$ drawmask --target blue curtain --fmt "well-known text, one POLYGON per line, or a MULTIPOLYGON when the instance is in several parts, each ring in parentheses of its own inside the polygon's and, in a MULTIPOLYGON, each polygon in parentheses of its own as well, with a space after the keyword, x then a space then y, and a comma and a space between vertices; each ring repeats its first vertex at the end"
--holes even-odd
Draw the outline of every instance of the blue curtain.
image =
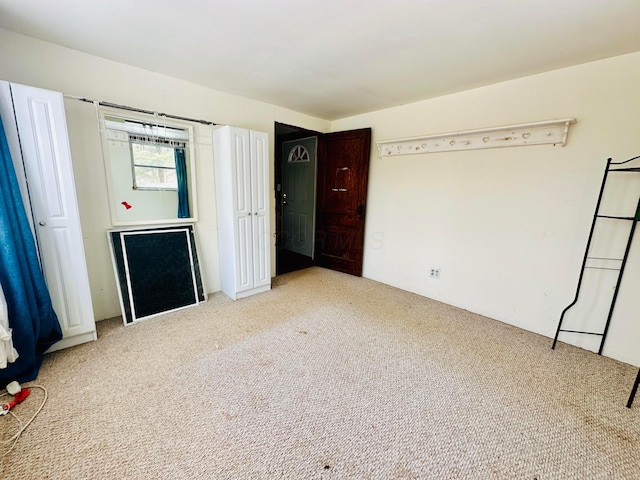
POLYGON ((14 380, 25 382, 36 378, 41 365, 43 353, 53 344, 62 338, 62 332, 49 295, 40 266, 33 235, 29 225, 12 161, 3 125, 0 118, 0 280, 7 302, 9 325, 12 330, 13 344, 20 356, 15 363, 10 363, 6 369, 0 369, 0 388, 14 380))
POLYGON ((188 198, 188 188, 187 173, 185 155, 185 150, 182 148, 175 148, 174 152, 178 189, 178 218, 189 218, 190 216, 188 198))

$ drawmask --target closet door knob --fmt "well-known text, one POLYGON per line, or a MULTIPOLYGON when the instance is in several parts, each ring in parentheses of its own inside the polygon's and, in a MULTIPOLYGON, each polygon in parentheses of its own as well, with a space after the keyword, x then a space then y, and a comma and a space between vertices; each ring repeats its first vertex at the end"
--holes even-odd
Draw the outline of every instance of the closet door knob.
POLYGON ((46 222, 42 221, 39 221, 39 225, 42 226, 46 226, 46 222))

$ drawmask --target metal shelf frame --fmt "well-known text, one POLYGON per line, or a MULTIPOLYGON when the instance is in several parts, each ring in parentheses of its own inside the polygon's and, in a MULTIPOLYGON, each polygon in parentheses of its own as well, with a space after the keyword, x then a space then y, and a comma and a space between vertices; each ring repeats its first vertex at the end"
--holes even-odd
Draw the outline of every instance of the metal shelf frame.
MULTIPOLYGON (((555 349, 560 332, 601 336, 598 354, 602 355, 606 339, 614 312, 627 261, 636 230, 636 226, 640 218, 640 196, 636 205, 635 216, 631 217, 627 216, 602 215, 599 213, 602 199, 609 173, 640 173, 640 167, 623 166, 640 158, 640 155, 622 162, 614 162, 609 158, 606 165, 586 246, 574 299, 561 313, 553 343, 551 348, 555 349), (599 332, 580 331, 562 328, 566 313, 576 304, 579 298, 584 276, 585 269, 613 270, 619 272, 611 303, 603 330, 599 332), (612 258, 590 257, 589 253, 594 235, 596 224, 599 219, 606 219, 632 222, 624 253, 622 258, 612 258), (597 267, 587 266, 587 260, 596 260, 621 261, 619 268, 605 267, 597 267)), ((640 382, 640 371, 639 371, 626 407, 631 407, 640 382)))

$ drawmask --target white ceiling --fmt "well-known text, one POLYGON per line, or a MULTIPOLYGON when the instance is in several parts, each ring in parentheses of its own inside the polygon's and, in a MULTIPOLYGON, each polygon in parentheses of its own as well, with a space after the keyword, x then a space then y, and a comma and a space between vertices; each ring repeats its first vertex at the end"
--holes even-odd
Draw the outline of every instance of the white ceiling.
POLYGON ((640 51, 640 0, 159 0, 0 0, 0 27, 80 51, 194 82, 211 88, 259 100, 329 120, 393 106, 634 51, 640 51))

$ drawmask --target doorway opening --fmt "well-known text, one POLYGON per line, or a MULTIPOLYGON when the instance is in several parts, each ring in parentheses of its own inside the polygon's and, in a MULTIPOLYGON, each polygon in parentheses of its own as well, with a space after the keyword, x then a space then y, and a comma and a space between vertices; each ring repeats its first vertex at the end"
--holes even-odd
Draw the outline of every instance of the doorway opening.
POLYGON ((275 122, 275 166, 274 170, 276 203, 275 216, 276 260, 276 275, 298 270, 315 265, 315 255, 314 251, 316 200, 317 154, 319 132, 275 122))
POLYGON ((275 123, 276 261, 276 275, 316 265, 358 276, 362 276, 368 175, 370 155, 371 129, 367 128, 325 134, 289 125, 275 123))

